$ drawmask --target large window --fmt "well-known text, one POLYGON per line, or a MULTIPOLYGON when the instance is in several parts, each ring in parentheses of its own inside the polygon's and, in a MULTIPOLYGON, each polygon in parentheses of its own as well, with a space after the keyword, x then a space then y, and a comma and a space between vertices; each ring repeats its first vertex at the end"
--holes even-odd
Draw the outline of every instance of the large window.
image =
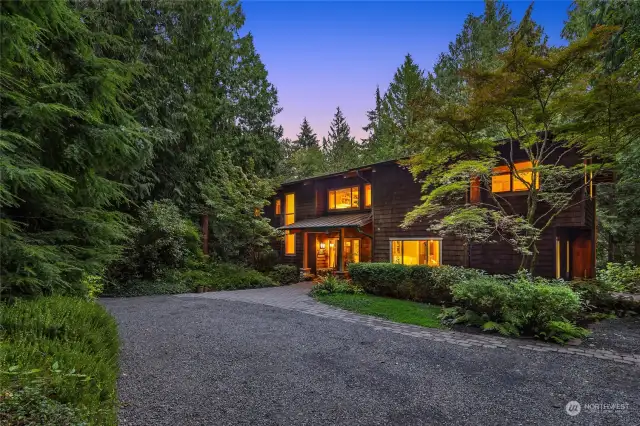
MULTIPOLYGON (((492 192, 502 192, 523 191, 527 191, 532 184, 533 178, 532 168, 533 168, 532 161, 524 162, 514 163, 513 171, 509 166, 498 166, 493 169, 492 184, 492 192)), ((539 188, 539 174, 537 174, 535 188, 539 188)))
POLYGON ((366 184, 364 187, 365 196, 364 207, 367 208, 371 207, 371 202, 372 198, 371 189, 372 189, 371 184, 366 184))
POLYGON ((391 250, 392 263, 408 265, 422 265, 439 266, 441 263, 441 240, 393 240, 391 250))
MULTIPOLYGON (((295 193, 285 194, 285 225, 291 224, 295 222, 295 193)), ((285 255, 295 255, 295 245, 296 239, 294 234, 287 230, 285 233, 285 255)))
POLYGON ((352 187, 333 190, 328 191, 329 205, 329 210, 350 209, 359 207, 359 187, 357 186, 352 187))

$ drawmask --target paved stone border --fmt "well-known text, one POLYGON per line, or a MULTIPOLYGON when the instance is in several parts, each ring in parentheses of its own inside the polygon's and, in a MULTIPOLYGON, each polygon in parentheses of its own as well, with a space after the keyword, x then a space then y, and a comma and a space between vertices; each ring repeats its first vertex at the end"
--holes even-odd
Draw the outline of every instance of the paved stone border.
POLYGON ((427 328, 414 325, 398 323, 370 316, 354 313, 318 302, 307 295, 312 283, 300 283, 291 286, 270 288, 188 294, 179 295, 176 297, 190 297, 236 301, 260 304, 353 323, 359 323, 372 327, 377 330, 384 330, 399 334, 440 342, 444 342, 465 347, 481 347, 494 349, 511 347, 539 352, 551 352, 568 355, 589 357, 634 365, 640 367, 640 354, 626 354, 607 350, 574 348, 539 342, 524 344, 522 340, 509 339, 495 336, 472 335, 456 331, 427 328))

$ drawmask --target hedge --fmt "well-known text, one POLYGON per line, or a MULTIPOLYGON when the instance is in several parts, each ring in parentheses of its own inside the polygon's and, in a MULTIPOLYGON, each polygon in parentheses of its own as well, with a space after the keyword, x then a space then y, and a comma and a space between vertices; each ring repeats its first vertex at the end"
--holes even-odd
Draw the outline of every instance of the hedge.
POLYGON ((468 278, 482 275, 482 271, 466 268, 446 265, 435 267, 424 265, 406 265, 387 263, 357 263, 349 265, 349 274, 354 284, 363 288, 365 292, 376 295, 439 304, 448 304, 452 302, 451 286, 468 278))

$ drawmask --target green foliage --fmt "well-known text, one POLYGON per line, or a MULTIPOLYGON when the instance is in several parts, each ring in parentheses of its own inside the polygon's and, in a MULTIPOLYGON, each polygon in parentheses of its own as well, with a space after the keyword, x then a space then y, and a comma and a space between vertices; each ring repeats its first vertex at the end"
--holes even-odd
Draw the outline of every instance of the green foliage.
POLYGON ((275 265, 272 271, 268 275, 273 281, 281 285, 287 285, 296 283, 301 281, 300 272, 297 266, 293 265, 275 265))
POLYGON ((317 296, 333 294, 359 294, 364 293, 362 289, 346 280, 338 278, 332 275, 328 275, 324 277, 312 287, 310 294, 313 296, 317 296))
POLYGON ((137 215, 139 219, 132 234, 131 243, 125 251, 122 259, 112 264, 108 272, 108 285, 115 285, 129 281, 155 281, 164 276, 168 270, 183 268, 189 260, 200 256, 200 238, 198 230, 192 222, 184 218, 176 205, 167 200, 156 202, 149 202, 142 206, 137 215))
POLYGON ((346 170, 355 167, 360 164, 360 149, 350 132, 350 128, 343 113, 338 106, 336 112, 330 126, 328 136, 322 140, 322 149, 325 156, 326 172, 332 172, 346 170))
POLYGON ((321 302, 343 309, 365 315, 369 315, 396 322, 416 325, 433 328, 440 328, 441 325, 438 319, 440 308, 435 306, 414 302, 381 297, 358 293, 354 294, 342 293, 316 293, 315 297, 321 302))
POLYGON ((77 298, 54 296, 29 301, 19 300, 12 304, 2 306, 0 310, 0 396, 0 405, 9 411, 0 410, 1 415, 10 415, 13 420, 22 416, 33 424, 68 424, 64 423, 49 423, 41 419, 83 420, 87 424, 114 425, 117 401, 116 390, 116 381, 118 373, 118 335, 115 321, 101 305, 77 298), (6 399, 6 392, 10 392, 12 396, 6 399))
POLYGON ((634 293, 640 293, 640 267, 636 266, 632 262, 627 262, 623 264, 617 263, 607 263, 606 268, 597 270, 597 276, 598 280, 603 281, 611 291, 634 293))
POLYGON ((199 287, 206 287, 212 290, 235 290, 251 288, 257 288, 277 286, 279 284, 271 278, 255 270, 242 266, 228 263, 208 264, 204 269, 196 270, 189 270, 181 273, 182 280, 193 292, 199 287))
POLYGON ((174 271, 170 271, 165 276, 160 277, 155 280, 146 280, 136 279, 123 282, 112 283, 105 292, 104 296, 109 297, 134 297, 141 296, 162 295, 181 294, 190 292, 193 290, 185 276, 186 272, 174 271))
POLYGON ((521 273, 513 277, 485 276, 468 279, 455 284, 451 289, 455 302, 461 304, 461 310, 446 316, 449 321, 454 316, 453 322, 469 323, 475 325, 482 323, 483 329, 496 331, 508 335, 532 334, 547 339, 557 340, 583 336, 586 331, 573 325, 581 311, 581 301, 579 295, 561 281, 553 281, 540 278, 533 279, 529 275, 521 273))
POLYGON ((0 297, 75 292, 84 274, 96 274, 119 255, 121 246, 127 234, 127 217, 117 207, 128 199, 125 176, 137 173, 150 159, 151 141, 144 128, 135 120, 127 103, 133 79, 140 72, 134 59, 123 56, 111 56, 109 32, 92 28, 90 21, 75 5, 63 0, 43 2, 14 1, 2 5, 0 21, 3 36, 0 63, 0 101, 2 105, 2 130, 0 134, 0 196, 1 274, 0 297))
POLYGON ((471 277, 481 276, 482 272, 477 270, 447 265, 432 267, 424 265, 416 265, 410 266, 387 263, 360 263, 349 265, 349 273, 354 283, 369 293, 381 296, 385 296, 439 304, 452 302, 451 287, 456 283, 471 277))

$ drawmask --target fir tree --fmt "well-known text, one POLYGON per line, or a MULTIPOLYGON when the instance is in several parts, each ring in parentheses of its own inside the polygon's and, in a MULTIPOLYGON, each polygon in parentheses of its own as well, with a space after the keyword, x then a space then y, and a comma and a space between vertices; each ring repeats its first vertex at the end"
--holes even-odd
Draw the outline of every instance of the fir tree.
POLYGON ((328 170, 333 171, 342 170, 358 166, 360 164, 359 151, 359 147, 355 140, 351 135, 349 126, 340 108, 338 106, 330 127, 327 138, 323 138, 323 147, 326 158, 327 166, 328 170))
POLYGON ((296 149, 308 149, 313 147, 318 148, 319 146, 319 142, 317 136, 313 131, 305 116, 302 123, 300 128, 300 132, 297 136, 296 142, 294 142, 296 149))

